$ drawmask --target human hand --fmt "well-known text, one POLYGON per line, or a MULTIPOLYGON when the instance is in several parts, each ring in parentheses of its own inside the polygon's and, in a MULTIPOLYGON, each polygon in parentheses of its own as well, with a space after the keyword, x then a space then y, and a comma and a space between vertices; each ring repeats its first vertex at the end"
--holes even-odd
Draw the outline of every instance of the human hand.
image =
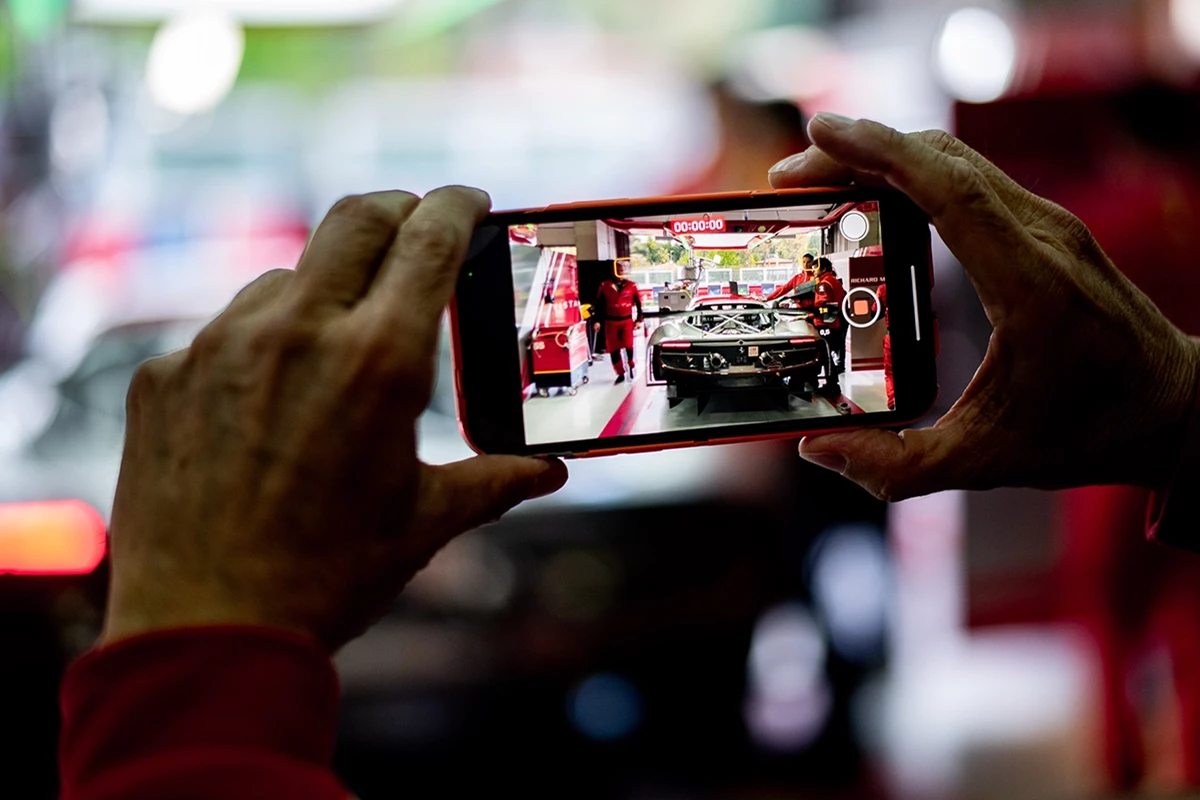
POLYGON ((805 438, 799 447, 802 457, 845 475, 882 499, 897 500, 947 489, 983 489, 1006 485, 1052 488, 1098 484, 1160 485, 1170 478, 1195 395, 1200 350, 1117 270, 1079 219, 1062 208, 1021 188, 983 157, 946 133, 935 131, 904 135, 877 123, 821 114, 808 127, 814 147, 773 167, 769 177, 776 188, 855 183, 899 188, 923 209, 976 288, 994 330, 984 361, 960 399, 932 428, 900 432, 868 430, 805 438))
POLYGON ((382 615, 402 587, 451 537, 497 518, 521 501, 558 490, 567 478, 563 463, 513 457, 479 457, 448 466, 427 466, 417 460, 415 422, 432 393, 439 325, 473 228, 488 210, 488 197, 476 190, 450 186, 421 198, 398 191, 346 198, 333 207, 313 237, 295 270, 270 271, 244 289, 186 350, 147 362, 138 371, 129 392, 127 437, 112 519, 112 579, 103 643, 156 629, 211 624, 265 625, 299 631, 334 651, 382 615))

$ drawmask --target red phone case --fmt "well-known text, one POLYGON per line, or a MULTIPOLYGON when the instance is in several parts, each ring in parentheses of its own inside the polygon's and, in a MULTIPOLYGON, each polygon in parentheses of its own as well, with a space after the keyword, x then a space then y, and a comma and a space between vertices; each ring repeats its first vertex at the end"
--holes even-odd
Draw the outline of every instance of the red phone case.
MULTIPOLYGON (((771 197, 786 199, 863 188, 843 186, 839 187, 809 187, 794 189, 749 191, 584 201, 565 204, 553 204, 545 207, 495 211, 495 215, 536 214, 553 211, 586 210, 617 207, 621 209, 675 202, 718 201, 771 197)), ((706 438, 699 436, 702 430, 696 430, 692 440, 644 445, 631 445, 555 453, 554 455, 569 458, 586 458, 631 453, 640 453, 699 446, 719 445, 783 439, 797 439, 850 430, 844 427, 810 430, 800 433, 770 433, 753 435, 706 438)), ((466 425, 468 411, 460 377, 461 349, 458 322, 458 304, 456 296, 451 302, 449 310, 452 334, 452 352, 454 367, 456 402, 459 428, 464 440, 473 451, 482 455, 487 453, 472 440, 466 425)), ((928 409, 908 419, 864 424, 855 429, 902 427, 917 421, 928 413, 928 409)), ((932 265, 930 265, 930 284, 932 287, 932 265)))

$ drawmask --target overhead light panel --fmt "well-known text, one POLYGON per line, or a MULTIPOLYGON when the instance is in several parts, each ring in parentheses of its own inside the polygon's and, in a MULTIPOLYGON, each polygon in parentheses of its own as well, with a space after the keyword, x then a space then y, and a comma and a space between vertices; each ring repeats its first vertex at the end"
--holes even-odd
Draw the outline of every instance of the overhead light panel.
POLYGON ((215 9, 226 12, 244 25, 284 26, 301 25, 342 25, 375 23, 390 17, 404 0, 208 0, 204 2, 189 3, 178 0, 76 0, 72 17, 75 21, 85 23, 118 24, 153 24, 175 16, 188 7, 215 9))

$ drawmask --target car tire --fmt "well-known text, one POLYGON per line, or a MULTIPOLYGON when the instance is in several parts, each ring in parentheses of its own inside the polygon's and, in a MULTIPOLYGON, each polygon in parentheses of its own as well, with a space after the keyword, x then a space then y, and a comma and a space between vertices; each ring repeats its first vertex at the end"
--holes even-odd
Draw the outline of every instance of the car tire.
POLYGON ((664 381, 660 359, 660 348, 654 346, 651 350, 649 358, 652 378, 656 381, 664 381))

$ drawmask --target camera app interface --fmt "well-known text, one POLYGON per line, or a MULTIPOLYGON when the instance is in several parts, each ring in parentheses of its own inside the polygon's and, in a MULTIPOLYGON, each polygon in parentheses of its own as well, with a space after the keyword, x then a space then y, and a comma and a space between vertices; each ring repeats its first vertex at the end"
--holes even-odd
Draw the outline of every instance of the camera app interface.
POLYGON ((509 236, 516 290, 515 307, 524 397, 523 410, 526 442, 530 445, 777 421, 828 418, 889 410, 894 404, 879 206, 875 201, 816 206, 728 211, 682 216, 653 216, 511 226, 509 236))

